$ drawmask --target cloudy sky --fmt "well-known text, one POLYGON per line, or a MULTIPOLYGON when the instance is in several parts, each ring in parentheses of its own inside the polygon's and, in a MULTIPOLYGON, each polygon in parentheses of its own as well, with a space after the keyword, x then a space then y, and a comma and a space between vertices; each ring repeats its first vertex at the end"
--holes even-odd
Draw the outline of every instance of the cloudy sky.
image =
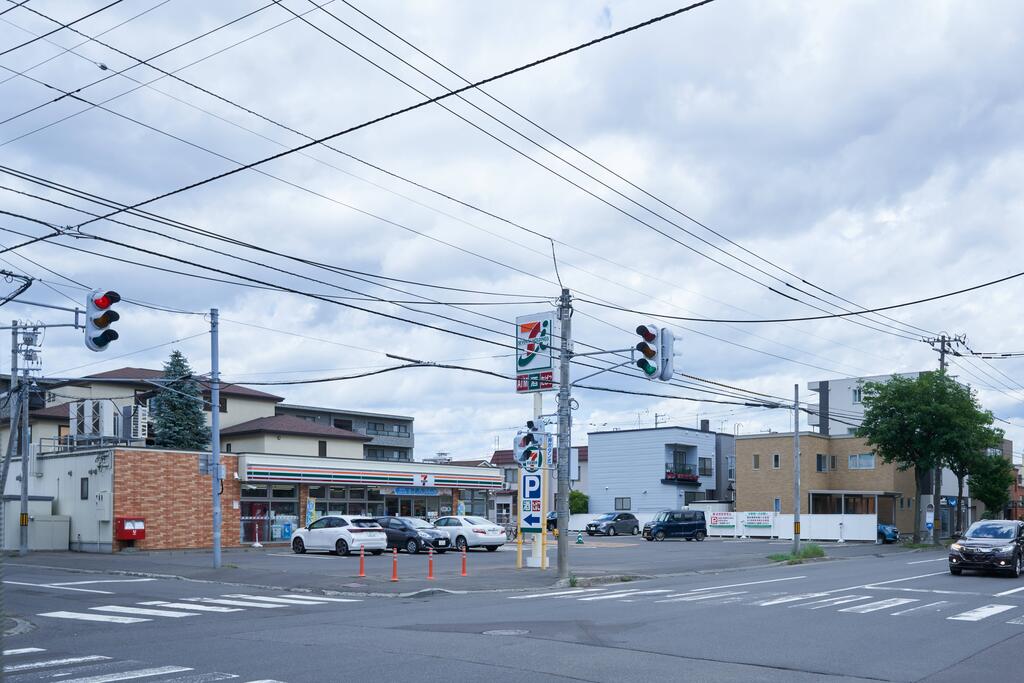
MULTIPOLYGON (((495 82, 484 90, 417 109, 306 149, 146 205, 148 214, 93 220, 78 231, 3 253, 0 267, 40 278, 22 298, 69 306, 84 299, 83 286, 114 289, 140 305, 121 305, 120 339, 102 356, 85 350, 79 333, 57 327, 46 333, 43 374, 69 377, 124 366, 156 367, 177 347, 202 371, 210 370, 204 311, 217 306, 223 319, 220 369, 231 382, 274 382, 354 374, 397 364, 384 353, 512 373, 512 319, 551 308, 560 279, 578 299, 572 327, 578 350, 625 348, 636 342, 630 330, 650 318, 588 301, 666 315, 723 319, 792 318, 901 303, 974 285, 1022 271, 1024 128, 1024 6, 1014 3, 718 1, 495 82), (253 279, 301 293, 253 288, 253 279)), ((464 84, 483 79, 680 7, 670 3, 521 2, 517 3, 312 1, 121 0, 64 30, 11 50, 111 2, 32 0, 22 9, 1 0, 0 37, 0 209, 61 226, 78 226, 117 205, 132 205, 382 116, 464 84)), ((935 368, 938 355, 920 339, 943 332, 965 335, 974 351, 1024 352, 1023 278, 954 297, 873 316, 764 325, 671 321, 677 340, 677 372, 783 398, 809 381, 935 368)), ((459 458, 485 457, 529 417, 533 402, 501 378, 448 370, 410 369, 357 380, 267 388, 294 402, 415 416, 418 458, 443 450, 459 458)), ((744 433, 788 428, 785 411, 577 389, 573 442, 585 443, 586 431, 710 421, 715 430, 744 433)), ((960 357, 950 371, 975 387, 1020 451, 1024 443, 1024 359, 987 361, 960 357)), ((680 397, 733 400, 685 386, 647 381, 629 367, 587 384, 680 397)), ((43 224, 0 213, 0 249, 50 232, 43 224)), ((66 313, 7 303, 7 317, 67 323, 66 313)))

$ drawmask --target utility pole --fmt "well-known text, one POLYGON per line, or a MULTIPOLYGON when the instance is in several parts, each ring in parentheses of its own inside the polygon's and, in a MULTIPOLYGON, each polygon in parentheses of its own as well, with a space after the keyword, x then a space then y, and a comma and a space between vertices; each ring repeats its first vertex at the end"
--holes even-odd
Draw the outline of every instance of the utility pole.
MULTIPOLYGON (((938 545, 940 542, 940 520, 941 488, 943 469, 943 465, 940 459, 936 464, 934 475, 933 498, 934 519, 932 539, 934 544, 938 545)), ((946 371, 946 360, 947 346, 949 339, 944 332, 939 338, 939 348, 940 374, 945 375, 946 371)))
POLYGON ((29 493, 29 469, 28 465, 30 454, 29 415, 30 384, 27 366, 22 371, 22 391, 25 399, 21 401, 21 411, 20 415, 21 427, 21 484, 19 556, 26 556, 29 551, 28 503, 29 493))
POLYGON ((792 555, 797 555, 800 550, 800 524, 801 502, 800 453, 799 414, 799 385, 795 383, 794 388, 793 421, 794 436, 793 441, 793 465, 794 471, 793 502, 794 510, 792 555))
POLYGON ((560 367, 558 401, 558 448, 557 471, 557 495, 556 500, 557 522, 559 533, 557 542, 558 560, 558 576, 560 580, 569 580, 568 541, 568 527, 569 521, 568 498, 569 488, 571 436, 571 397, 570 374, 572 301, 569 289, 563 288, 559 302, 559 317, 561 324, 560 367))
POLYGON ((221 536, 222 518, 220 496, 220 487, 222 483, 220 469, 220 450, 219 417, 220 397, 219 374, 219 313, 217 308, 212 308, 210 312, 211 364, 211 463, 212 497, 212 521, 213 567, 218 570, 221 566, 221 536))

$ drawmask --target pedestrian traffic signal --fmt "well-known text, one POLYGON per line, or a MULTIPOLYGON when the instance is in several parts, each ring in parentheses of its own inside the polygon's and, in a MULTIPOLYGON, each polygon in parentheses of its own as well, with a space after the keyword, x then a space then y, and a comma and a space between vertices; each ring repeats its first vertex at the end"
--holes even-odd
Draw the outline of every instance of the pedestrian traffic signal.
POLYGON ((636 344, 635 348, 641 357, 636 361, 636 365, 642 370, 648 379, 665 381, 669 381, 673 375, 674 335, 669 328, 660 328, 651 324, 637 326, 636 333, 641 336, 641 341, 636 344))
POLYGON ((527 421, 527 431, 517 432, 514 441, 513 455, 516 462, 530 472, 536 471, 540 467, 541 461, 542 447, 540 430, 533 421, 527 421))
POLYGON ((118 339, 119 334, 109 326, 120 319, 120 314, 111 307, 122 299, 116 291, 93 290, 87 297, 86 305, 85 344, 90 350, 98 352, 105 351, 110 342, 118 339))

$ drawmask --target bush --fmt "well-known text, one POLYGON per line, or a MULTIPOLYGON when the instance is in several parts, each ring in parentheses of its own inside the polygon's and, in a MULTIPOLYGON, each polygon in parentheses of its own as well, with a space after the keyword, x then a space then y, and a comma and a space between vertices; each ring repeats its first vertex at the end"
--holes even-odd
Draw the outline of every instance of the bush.
POLYGON ((824 557, 826 552, 818 545, 811 543, 801 544, 801 549, 797 554, 787 553, 780 553, 769 555, 768 559, 778 562, 786 562, 790 564, 798 564, 803 562, 803 560, 824 557))
POLYGON ((588 496, 580 491, 574 490, 569 493, 569 508, 570 514, 584 514, 588 512, 589 508, 589 500, 588 496))

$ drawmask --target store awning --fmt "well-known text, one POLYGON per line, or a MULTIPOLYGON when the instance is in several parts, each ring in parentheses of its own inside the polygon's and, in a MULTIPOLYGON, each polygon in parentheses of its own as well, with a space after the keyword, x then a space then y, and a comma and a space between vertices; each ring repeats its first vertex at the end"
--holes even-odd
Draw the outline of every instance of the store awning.
POLYGON ((263 454, 238 454, 238 476, 241 481, 250 482, 356 485, 387 487, 436 487, 489 490, 498 490, 504 487, 502 470, 495 468, 467 467, 428 463, 384 462, 350 459, 267 455, 263 454))

